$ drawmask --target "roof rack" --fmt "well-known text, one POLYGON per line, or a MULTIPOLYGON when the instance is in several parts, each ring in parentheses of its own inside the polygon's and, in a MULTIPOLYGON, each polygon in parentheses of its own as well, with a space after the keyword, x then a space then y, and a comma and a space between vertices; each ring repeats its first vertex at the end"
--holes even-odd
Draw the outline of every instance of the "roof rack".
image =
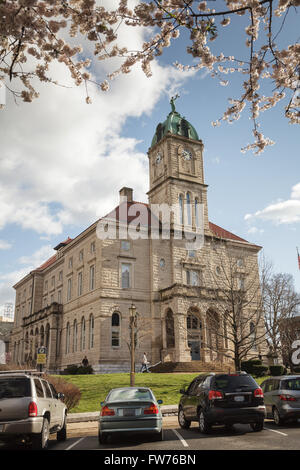
POLYGON ((16 375, 20 374, 35 375, 43 375, 44 373, 45 372, 40 372, 34 369, 25 369, 23 370, 12 370, 0 371, 0 374, 10 374, 16 375))

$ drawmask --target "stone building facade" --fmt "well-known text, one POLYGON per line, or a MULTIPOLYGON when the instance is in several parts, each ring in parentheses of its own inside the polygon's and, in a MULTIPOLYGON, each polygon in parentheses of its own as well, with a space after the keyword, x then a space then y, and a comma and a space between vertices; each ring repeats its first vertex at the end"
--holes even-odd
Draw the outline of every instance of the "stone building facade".
MULTIPOLYGON (((67 239, 55 247, 56 253, 41 266, 16 283, 15 321, 11 339, 12 361, 22 364, 34 364, 38 346, 47 346, 47 368, 52 371, 62 370, 71 364, 80 364, 85 354, 96 372, 129 371, 129 309, 133 302, 138 311, 136 361, 140 362, 144 351, 152 364, 162 361, 183 362, 198 361, 229 364, 232 360, 227 335, 217 333, 209 326, 217 320, 219 332, 226 330, 223 312, 227 311, 225 293, 228 289, 224 282, 234 258, 234 291, 240 291, 251 277, 251 289, 245 315, 255 312, 259 303, 259 280, 257 256, 260 248, 208 221, 207 186, 204 179, 203 160, 203 144, 193 126, 178 114, 173 105, 167 119, 158 125, 149 150, 149 204, 135 202, 132 188, 121 188, 120 193, 120 204, 106 217, 97 221, 73 239, 67 239), (202 244, 199 249, 187 244, 187 237, 181 237, 183 224, 188 227, 187 232, 194 233, 198 226, 202 244), (171 215, 168 234, 161 213, 154 212, 155 205, 176 207, 177 215, 171 215), (103 227, 109 222, 116 229, 113 237, 103 236, 103 227), (134 236, 125 233, 129 226, 134 229, 134 236), (158 236, 152 236, 153 225, 158 229, 158 236)), ((256 356, 265 352, 263 347, 257 347, 253 338, 253 347, 247 356, 256 356)), ((255 325, 260 331, 263 327, 260 321, 255 325)))

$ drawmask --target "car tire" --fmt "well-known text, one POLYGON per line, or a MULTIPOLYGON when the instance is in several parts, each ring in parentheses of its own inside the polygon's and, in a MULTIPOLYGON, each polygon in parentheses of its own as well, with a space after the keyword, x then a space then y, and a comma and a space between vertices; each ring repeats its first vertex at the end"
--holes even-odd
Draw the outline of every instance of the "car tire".
POLYGON ((198 415, 198 417, 199 429, 201 433, 206 434, 207 434, 210 432, 211 428, 211 424, 208 423, 207 418, 205 413, 201 408, 198 415))
POLYGON ((190 428, 191 422, 187 420, 186 419, 182 408, 180 408, 178 412, 178 422, 180 426, 182 429, 186 429, 190 428))
POLYGON ((107 443, 108 436, 106 435, 108 434, 104 434, 100 432, 98 434, 98 440, 101 445, 102 443, 102 445, 107 443))
POLYGON ((57 432, 57 441, 65 441, 67 438, 67 432, 66 419, 66 415, 64 418, 64 422, 63 426, 60 431, 57 432))
POLYGON ((284 424, 284 421, 280 416, 278 409, 275 406, 273 409, 273 417, 274 421, 277 426, 280 426, 284 424))
POLYGON ((264 421, 259 421, 255 423, 250 423, 250 425, 253 431, 255 432, 259 432, 263 430, 264 426, 264 421))
POLYGON ((32 445, 34 450, 46 450, 48 447, 50 431, 49 430, 49 422, 47 418, 43 419, 42 429, 40 433, 36 435, 34 435, 32 441, 32 445))

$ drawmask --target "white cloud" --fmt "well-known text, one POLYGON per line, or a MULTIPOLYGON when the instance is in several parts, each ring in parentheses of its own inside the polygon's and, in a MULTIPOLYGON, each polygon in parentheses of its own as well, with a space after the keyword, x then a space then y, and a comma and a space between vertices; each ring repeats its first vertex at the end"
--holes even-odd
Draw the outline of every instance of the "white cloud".
POLYGON ((276 224, 287 224, 296 223, 300 221, 300 182, 292 187, 290 199, 286 200, 279 200, 275 202, 270 204, 263 209, 258 211, 253 214, 246 214, 244 219, 248 221, 256 219, 261 219, 266 221, 270 221, 276 224))
POLYGON ((1 240, 0 238, 0 250, 7 250, 11 248, 12 246, 12 244, 4 240, 1 240))
MULTIPOLYGON (((151 112, 162 94, 179 87, 190 74, 180 72, 170 67, 162 67, 153 62, 153 78, 147 79, 138 66, 128 75, 121 76, 113 82, 111 90, 107 93, 100 92, 94 85, 89 85, 89 92, 93 101, 92 105, 85 104, 85 87, 64 88, 52 85, 37 84, 40 91, 40 98, 31 104, 21 103, 17 107, 9 95, 7 106, 0 114, 1 125, 0 130, 1 153, 0 172, 0 229, 13 222, 24 229, 32 229, 44 236, 56 235, 62 233, 66 224, 89 224, 109 211, 118 201, 118 190, 124 185, 135 188, 135 198, 144 200, 148 182, 147 156, 136 150, 137 139, 122 136, 122 127, 128 117, 138 117, 151 112)), ((60 64, 55 64, 53 70, 60 83, 66 83, 70 81, 64 67, 60 64)), ((100 75, 100 64, 93 70, 100 75)))
POLYGON ((27 256, 23 256, 17 261, 21 264, 26 264, 27 266, 28 271, 32 270, 37 268, 42 264, 49 258, 55 254, 53 248, 50 244, 48 245, 44 245, 31 255, 27 256))
POLYGON ((260 234, 264 232, 264 229, 258 229, 257 227, 253 226, 254 227, 250 227, 247 232, 250 234, 260 234))

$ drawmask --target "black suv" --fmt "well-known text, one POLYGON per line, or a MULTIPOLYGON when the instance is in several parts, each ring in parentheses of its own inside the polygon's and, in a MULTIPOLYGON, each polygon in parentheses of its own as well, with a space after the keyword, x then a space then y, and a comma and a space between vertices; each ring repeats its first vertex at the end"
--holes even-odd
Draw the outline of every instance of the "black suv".
POLYGON ((241 423, 250 424, 254 431, 261 431, 264 425, 265 411, 263 392, 251 375, 241 372, 229 374, 218 374, 200 375, 192 381, 187 390, 179 390, 182 395, 179 403, 178 412, 178 421, 180 426, 185 429, 189 428, 192 421, 198 421, 200 432, 204 433, 208 433, 214 424, 221 424, 230 427, 234 424, 241 423))

